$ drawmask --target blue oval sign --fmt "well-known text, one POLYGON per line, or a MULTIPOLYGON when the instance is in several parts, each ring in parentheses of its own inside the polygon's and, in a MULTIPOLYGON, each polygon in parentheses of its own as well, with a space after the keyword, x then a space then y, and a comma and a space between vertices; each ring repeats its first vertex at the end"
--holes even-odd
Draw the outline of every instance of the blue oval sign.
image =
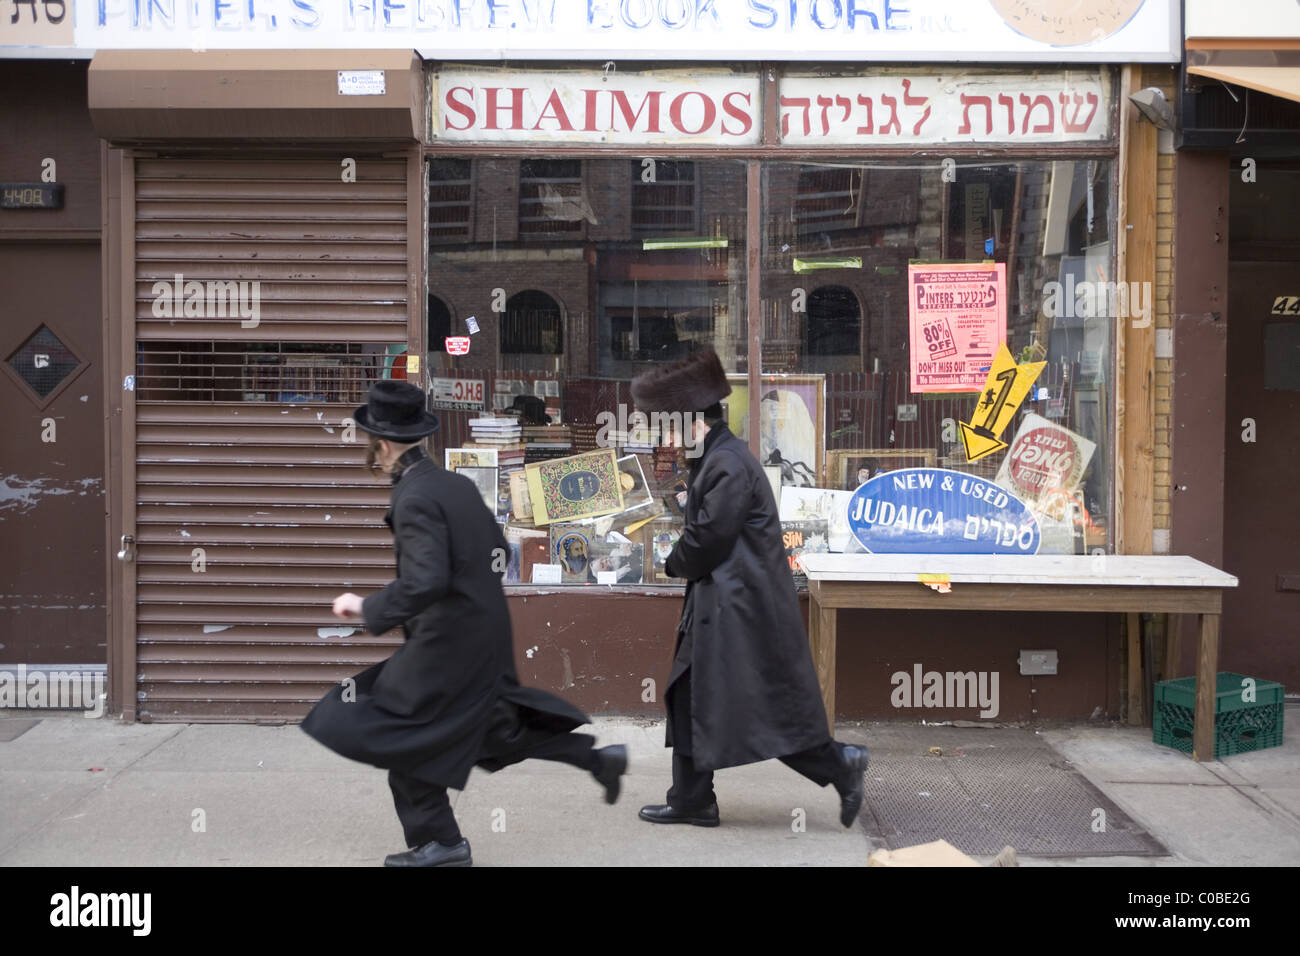
POLYGON ((567 500, 576 502, 585 500, 595 496, 600 489, 599 479, 594 472, 584 470, 570 473, 563 476, 558 483, 558 490, 561 496, 567 500))
POLYGON ((1037 520, 1025 504, 1003 488, 987 480, 961 472, 934 468, 909 468, 880 474, 857 487, 848 504, 849 528, 857 539, 870 553, 1037 554, 1041 538, 1037 520))

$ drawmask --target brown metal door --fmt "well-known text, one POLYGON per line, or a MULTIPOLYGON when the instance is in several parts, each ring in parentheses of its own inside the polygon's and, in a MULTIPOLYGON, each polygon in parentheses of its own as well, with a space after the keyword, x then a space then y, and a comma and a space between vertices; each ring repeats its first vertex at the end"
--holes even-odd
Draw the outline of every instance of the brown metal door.
POLYGON ((1300 657, 1295 648, 1300 635, 1300 508, 1295 487, 1300 474, 1300 262, 1235 262, 1230 266, 1227 356, 1227 430, 1225 452, 1225 569, 1239 577, 1240 586, 1224 595, 1222 669, 1284 683, 1290 689, 1300 688, 1300 657))
POLYGON ((99 256, 98 243, 27 243, 0 244, 0 299, 5 314, 0 331, 0 451, 0 649, 0 664, 104 664, 106 659, 106 621, 104 595, 104 465, 99 256))
POLYGON ((387 655, 391 647, 333 619, 329 602, 342 590, 367 591, 391 579, 391 539, 382 522, 388 488, 361 472, 364 432, 350 442, 344 422, 383 369, 388 345, 407 342, 411 307, 421 308, 419 255, 422 220, 410 197, 419 157, 371 158, 345 149, 329 155, 135 158, 133 255, 125 267, 134 278, 134 551, 136 712, 142 720, 271 720, 300 717, 330 684, 387 655), (343 175, 343 158, 355 159, 355 181, 343 175))

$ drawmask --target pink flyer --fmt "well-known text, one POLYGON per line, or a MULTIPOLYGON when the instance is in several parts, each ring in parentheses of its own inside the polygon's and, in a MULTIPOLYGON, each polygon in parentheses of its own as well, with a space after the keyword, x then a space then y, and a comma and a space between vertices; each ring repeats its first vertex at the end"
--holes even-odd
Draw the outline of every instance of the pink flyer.
POLYGON ((912 392, 979 392, 984 385, 995 354, 1006 333, 1006 279, 1004 263, 962 263, 958 264, 909 265, 910 387, 912 392))

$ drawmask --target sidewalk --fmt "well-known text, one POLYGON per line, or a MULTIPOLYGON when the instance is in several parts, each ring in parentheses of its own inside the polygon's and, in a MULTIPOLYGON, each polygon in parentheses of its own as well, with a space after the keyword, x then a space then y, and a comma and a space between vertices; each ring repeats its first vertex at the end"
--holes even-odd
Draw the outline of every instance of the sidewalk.
MULTIPOLYGON (((0 715, 0 732, 22 718, 40 722, 0 747, 0 865, 125 866, 376 865, 403 845, 383 771, 343 760, 311 740, 295 726, 129 724, 70 713, 7 711, 0 715)), ((636 810, 645 803, 661 802, 671 774, 661 721, 602 717, 594 728, 601 744, 627 743, 631 764, 619 804, 608 807, 592 778, 569 767, 533 760, 491 775, 475 771, 465 792, 453 795, 458 821, 473 847, 475 865, 862 866, 873 846, 862 829, 839 826, 835 791, 818 789, 776 761, 720 772, 716 783, 723 820, 721 828, 657 827, 638 820, 636 810), (806 829, 796 833, 797 810, 806 814, 806 829)), ((1285 746, 1203 765, 1151 743, 1151 730, 1086 723, 1039 731, 1043 739, 1170 851, 1170 857, 1020 858, 1021 865, 1092 866, 1300 865, 1300 707, 1288 706, 1285 746)), ((871 744, 873 724, 843 724, 837 738, 871 744)), ((984 731, 971 728, 972 742, 984 731)))

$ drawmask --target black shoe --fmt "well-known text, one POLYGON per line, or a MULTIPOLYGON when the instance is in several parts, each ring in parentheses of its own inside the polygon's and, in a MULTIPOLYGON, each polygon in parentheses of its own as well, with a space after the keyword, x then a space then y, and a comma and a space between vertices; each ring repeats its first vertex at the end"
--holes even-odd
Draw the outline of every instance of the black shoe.
POLYGON ((445 846, 435 840, 405 852, 387 856, 384 861, 384 867, 472 867, 470 844, 463 838, 459 843, 452 846, 445 846))
POLYGON ((840 753, 843 777, 837 788, 841 798, 841 822, 844 827, 850 827, 860 812, 864 797, 865 775, 869 762, 868 748, 851 745, 842 745, 840 753))
POLYGON ((676 809, 668 805, 651 805, 643 807, 638 814, 640 818, 650 822, 668 824, 688 824, 704 827, 716 827, 721 824, 717 802, 697 811, 687 811, 676 809))
POLYGON ((608 804, 615 804, 621 791, 621 776, 626 772, 628 764, 626 745, 614 745, 595 751, 600 764, 592 772, 595 779, 605 787, 605 799, 608 804))

